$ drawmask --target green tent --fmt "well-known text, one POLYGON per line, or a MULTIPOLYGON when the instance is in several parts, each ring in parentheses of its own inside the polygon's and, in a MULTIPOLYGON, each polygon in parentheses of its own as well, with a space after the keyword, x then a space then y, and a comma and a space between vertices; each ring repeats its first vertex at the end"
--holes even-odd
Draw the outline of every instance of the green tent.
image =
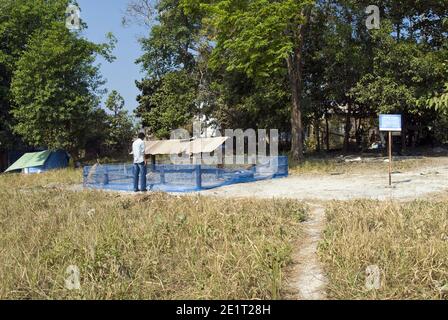
POLYGON ((27 168, 34 167, 39 167, 44 165, 51 153, 49 150, 45 151, 32 153, 27 153, 25 154, 7 169, 5 172, 20 170, 27 168))
POLYGON ((25 173, 36 173, 43 172, 54 169, 64 168, 68 166, 69 159, 68 154, 64 151, 50 151, 48 150, 46 151, 30 153, 25 154, 6 170, 5 172, 8 172, 21 170, 25 173))

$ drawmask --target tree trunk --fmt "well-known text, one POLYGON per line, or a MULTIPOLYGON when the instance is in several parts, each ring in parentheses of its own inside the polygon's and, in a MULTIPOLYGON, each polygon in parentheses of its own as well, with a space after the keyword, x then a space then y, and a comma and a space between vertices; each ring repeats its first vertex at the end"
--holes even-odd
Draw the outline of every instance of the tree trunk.
POLYGON ((356 141, 357 149, 358 153, 359 151, 363 152, 364 150, 363 144, 364 133, 362 125, 362 121, 361 118, 357 119, 355 117, 355 123, 356 141))
POLYGON ((321 147, 320 130, 320 120, 316 115, 315 126, 315 137, 317 142, 316 151, 319 152, 321 151, 321 147))
POLYGON ((344 139, 343 152, 346 153, 347 153, 349 149, 350 137, 351 125, 351 121, 352 105, 350 101, 348 104, 348 108, 346 116, 346 120, 344 132, 344 139))
POLYGON ((292 70, 291 69, 290 76, 292 99, 291 124, 291 151, 293 159, 299 161, 303 160, 303 128, 301 107, 300 100, 300 95, 298 85, 297 73, 292 70))
POLYGON ((404 114, 402 116, 402 125, 401 140, 402 144, 401 149, 402 153, 406 153, 407 149, 407 131, 406 118, 404 114))
POLYGON ((328 114, 327 112, 325 116, 326 128, 326 135, 325 140, 327 153, 328 152, 330 151, 330 136, 329 123, 328 114))
POLYGON ((291 152, 293 159, 300 162, 304 157, 303 134, 302 111, 301 100, 303 85, 302 69, 303 59, 303 47, 306 27, 311 13, 311 8, 307 8, 303 12, 305 19, 304 23, 298 26, 298 30, 293 32, 296 36, 296 45, 293 52, 289 56, 287 59, 288 73, 291 89, 292 108, 291 109, 291 152))

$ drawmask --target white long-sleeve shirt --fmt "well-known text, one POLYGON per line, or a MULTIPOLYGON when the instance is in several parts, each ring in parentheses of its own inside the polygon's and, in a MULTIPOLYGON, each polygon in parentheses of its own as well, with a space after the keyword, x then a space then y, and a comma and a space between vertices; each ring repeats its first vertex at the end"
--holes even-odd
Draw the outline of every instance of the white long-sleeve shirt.
POLYGON ((134 163, 140 163, 144 162, 145 158, 145 144, 143 140, 139 139, 137 139, 137 140, 133 142, 132 150, 133 150, 134 163))

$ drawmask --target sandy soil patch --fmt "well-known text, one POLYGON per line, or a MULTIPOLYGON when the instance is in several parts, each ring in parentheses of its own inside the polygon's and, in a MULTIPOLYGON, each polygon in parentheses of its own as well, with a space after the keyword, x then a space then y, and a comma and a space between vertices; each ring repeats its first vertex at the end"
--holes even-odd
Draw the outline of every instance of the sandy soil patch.
POLYGON ((420 198, 424 198, 434 193, 446 191, 448 187, 448 158, 440 159, 434 164, 429 163, 419 168, 405 172, 397 171, 393 173, 393 185, 391 189, 388 185, 388 173, 381 170, 383 172, 375 172, 334 175, 328 174, 318 175, 294 175, 286 178, 263 181, 253 183, 237 184, 200 192, 200 194, 208 196, 232 197, 289 198, 303 200, 321 200, 325 201, 332 200, 368 199, 386 200, 399 199, 405 200, 420 198))

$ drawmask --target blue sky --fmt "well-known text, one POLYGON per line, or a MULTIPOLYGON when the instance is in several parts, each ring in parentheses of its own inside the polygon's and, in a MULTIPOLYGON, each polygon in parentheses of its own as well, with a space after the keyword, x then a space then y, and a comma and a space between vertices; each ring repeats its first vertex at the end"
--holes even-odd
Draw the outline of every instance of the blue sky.
POLYGON ((147 27, 141 26, 135 24, 131 26, 123 27, 121 23, 127 3, 127 0, 77 0, 81 10, 81 19, 88 24, 88 29, 81 34, 90 40, 97 43, 101 43, 107 41, 105 36, 108 32, 112 32, 118 41, 116 48, 113 52, 117 59, 112 63, 105 62, 102 58, 98 59, 98 63, 101 63, 101 72, 103 76, 107 81, 105 86, 109 92, 115 89, 125 98, 126 108, 131 111, 137 107, 136 97, 139 92, 135 85, 135 80, 140 80, 143 76, 139 66, 134 63, 142 54, 138 38, 147 35, 149 31, 147 27))

